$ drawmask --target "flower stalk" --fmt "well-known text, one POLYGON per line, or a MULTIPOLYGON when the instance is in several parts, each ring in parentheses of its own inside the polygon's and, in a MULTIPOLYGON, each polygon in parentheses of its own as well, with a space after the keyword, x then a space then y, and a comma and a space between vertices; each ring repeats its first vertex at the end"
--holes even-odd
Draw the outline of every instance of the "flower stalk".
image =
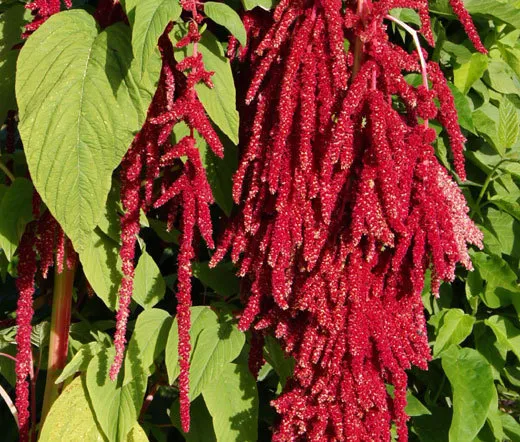
POLYGON ((62 384, 56 384, 56 380, 66 364, 68 349, 68 342, 71 314, 73 287, 75 272, 75 267, 70 268, 66 265, 61 269, 56 264, 55 271, 53 301, 50 331, 49 354, 46 382, 44 397, 41 420, 42 425, 53 403, 59 395, 62 384))

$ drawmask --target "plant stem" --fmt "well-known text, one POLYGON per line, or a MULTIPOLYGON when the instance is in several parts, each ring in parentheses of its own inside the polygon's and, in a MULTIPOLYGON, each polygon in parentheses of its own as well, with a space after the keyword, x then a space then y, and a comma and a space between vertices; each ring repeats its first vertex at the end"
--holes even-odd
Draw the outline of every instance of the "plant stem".
POLYGON ((58 273, 58 267, 56 264, 55 272, 53 300, 50 332, 49 353, 46 382, 42 412, 41 421, 42 425, 52 405, 60 393, 61 384, 55 384, 60 372, 65 367, 68 350, 68 340, 71 312, 73 285, 75 272, 75 268, 69 270, 65 264, 62 273, 58 273))
MULTIPOLYGON (((363 55, 363 43, 359 37, 356 37, 354 44, 354 59, 352 71, 352 78, 354 78, 358 72, 361 66, 363 55)), ((357 7, 357 13, 363 18, 366 8, 366 0, 358 0, 357 7)))
POLYGON ((19 426, 17 409, 16 408, 12 400, 8 394, 2 386, 0 384, 0 397, 2 397, 12 414, 17 426, 19 426))
POLYGON ((13 174, 5 164, 0 160, 0 170, 9 178, 11 182, 13 182, 15 181, 15 177, 13 174))

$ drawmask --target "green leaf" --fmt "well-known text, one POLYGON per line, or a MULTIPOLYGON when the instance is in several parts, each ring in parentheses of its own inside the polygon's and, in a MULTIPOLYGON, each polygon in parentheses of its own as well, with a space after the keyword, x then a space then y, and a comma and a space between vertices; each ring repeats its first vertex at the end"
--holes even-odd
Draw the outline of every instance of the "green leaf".
POLYGON ((496 392, 490 365, 483 356, 475 350, 470 348, 459 348, 455 344, 442 354, 442 366, 451 384, 453 392, 453 417, 449 432, 449 440, 455 442, 465 442, 473 440, 485 423, 489 408, 496 392))
POLYGON ((257 429, 258 423, 258 409, 259 403, 256 382, 246 365, 226 364, 223 368, 218 382, 214 382, 206 386, 203 391, 203 396, 213 420, 214 431, 218 442, 237 441, 258 441, 257 429))
POLYGON ((278 0, 241 0, 245 10, 248 11, 254 9, 255 7, 259 7, 264 10, 268 11, 274 8, 278 2, 276 1, 278 0))
POLYGON ((503 154, 499 149, 500 145, 497 132, 499 116, 499 111, 496 107, 489 103, 485 103, 485 104, 473 112, 473 122, 479 134, 483 135, 486 140, 489 141, 498 153, 503 154))
POLYGON ((33 326, 31 332, 31 344, 40 349, 40 351, 45 347, 49 345, 50 329, 50 321, 43 321, 33 326))
POLYGON ((25 229, 26 224, 32 220, 32 204, 33 188, 31 183, 27 179, 21 178, 17 178, 6 191, 0 203, 0 239, 0 248, 3 249, 8 260, 11 261, 25 229))
POLYGON ((511 68, 503 61, 493 60, 489 62, 487 72, 484 79, 494 90, 503 94, 518 94, 519 90, 513 79, 514 75, 511 68))
POLYGON ((472 112, 469 103, 468 99, 455 85, 449 84, 450 89, 454 98, 455 105, 457 110, 458 118, 460 126, 469 131, 476 134, 475 129, 473 122, 472 112))
POLYGON ((103 350, 104 346, 99 342, 95 341, 87 344, 82 345, 78 351, 74 356, 70 362, 66 365, 60 375, 57 379, 55 383, 59 384, 75 374, 80 371, 86 371, 88 365, 93 357, 97 354, 103 350))
POLYGON ((519 135, 519 129, 520 123, 517 111, 515 107, 510 100, 504 97, 499 106, 499 119, 498 136, 500 145, 503 152, 507 149, 511 148, 515 145, 519 135))
POLYGON ((202 396, 200 396, 190 403, 190 431, 187 433, 183 433, 180 418, 180 405, 178 400, 175 401, 171 407, 170 416, 172 422, 185 438, 186 442, 216 442, 216 438, 211 417, 202 396))
POLYGON ((114 347, 93 357, 88 366, 86 377, 86 385, 96 419, 108 440, 113 441, 125 440, 133 426, 136 425, 146 387, 145 378, 137 377, 127 385, 121 387, 122 374, 120 374, 117 381, 111 381, 108 375, 115 353, 114 347))
POLYGON ((474 83, 482 77, 488 66, 488 58, 486 55, 479 53, 473 53, 469 61, 454 69, 453 73, 454 75, 454 84, 463 95, 467 94, 474 83))
POLYGON ((165 349, 169 331, 172 325, 173 320, 169 313, 161 309, 150 309, 143 312, 138 316, 125 358, 125 371, 123 386, 125 386, 137 377, 148 377, 152 372, 151 368, 159 355, 165 349))
POLYGON ((406 414, 412 417, 416 416, 431 415, 431 413, 427 407, 422 404, 420 400, 413 395, 409 390, 407 393, 407 405, 405 410, 406 414))
POLYGON ((520 221, 520 201, 519 197, 511 195, 496 195, 488 199, 501 210, 506 212, 512 216, 518 221, 520 221))
POLYGON ((117 295, 122 276, 121 269, 121 260, 119 254, 119 245, 97 229, 91 232, 90 239, 86 247, 79 255, 83 270, 88 281, 97 295, 101 298, 108 308, 115 310, 117 303, 117 295))
POLYGON ((282 389, 284 387, 287 379, 292 376, 294 365, 294 359, 291 357, 287 357, 280 346, 278 342, 274 337, 267 335, 265 338, 265 353, 264 355, 267 362, 274 368, 280 379, 280 385, 282 389))
POLYGON ((497 308, 510 305, 512 301, 512 296, 518 296, 519 290, 516 282, 517 278, 516 274, 510 267, 507 262, 497 256, 491 256, 481 252, 472 253, 472 261, 476 269, 480 274, 482 278, 486 283, 485 291, 480 295, 486 305, 492 308, 497 308))
POLYGON ((221 324, 217 327, 204 329, 200 334, 193 350, 190 369, 190 398, 193 399, 199 395, 208 385, 219 383, 220 376, 227 363, 233 361, 240 353, 245 341, 245 335, 237 329, 236 325, 226 324, 221 324))
MULTIPOLYGON (((225 56, 224 50, 221 44, 211 32, 205 30, 198 44, 198 51, 202 54, 205 67, 207 71, 213 71, 214 73, 211 78, 214 87, 210 89, 204 84, 200 83, 195 86, 198 96, 206 111, 211 119, 219 128, 233 143, 238 144, 239 115, 236 109, 236 92, 233 77, 229 60, 225 56)), ((178 62, 188 55, 192 55, 193 45, 190 45, 189 49, 185 48, 179 49, 175 51, 175 56, 178 62)), ((184 33, 180 27, 174 27, 172 41, 178 41, 184 33)))
POLYGON ((30 11, 21 4, 16 4, 0 15, 0 119, 0 124, 3 124, 9 110, 15 110, 17 107, 15 93, 15 83, 16 63, 19 53, 18 49, 12 49, 16 44, 21 42, 21 35, 23 31, 23 26, 32 19, 30 11))
POLYGON ((193 263, 193 275, 201 281, 204 285, 209 287, 217 293, 225 297, 228 297, 237 294, 239 290, 239 281, 235 274, 233 264, 229 262, 219 264, 214 268, 210 268, 207 262, 201 263, 193 263))
POLYGON ((132 299, 134 300, 145 309, 151 308, 161 300, 162 300, 165 294, 166 285, 159 269, 152 257, 144 250, 135 269, 134 286, 132 299))
MULTIPOLYGON (((163 33, 169 22, 178 20, 181 14, 182 10, 178 0, 149 0, 136 2, 135 11, 132 27, 132 45, 137 64, 140 77, 147 75, 150 65, 160 63, 160 54, 158 48, 158 39, 163 33)), ((157 75, 154 79, 154 82, 158 79, 157 75)), ((155 67, 154 71, 158 71, 155 67)))
POLYGON ((38 440, 41 442, 53 442, 57 440, 98 441, 107 441, 107 439, 98 427, 89 403, 88 397, 83 377, 78 377, 71 382, 64 390, 52 406, 46 418, 38 440))
POLYGON ((495 315, 485 320, 485 324, 489 326, 493 331, 499 343, 503 346, 512 351, 520 361, 520 329, 515 326, 512 321, 502 316, 495 315))
MULTIPOLYGON (((191 316, 190 339, 191 345, 193 350, 199 335, 203 329, 215 328, 219 326, 218 318, 215 312, 208 306, 197 306, 195 307, 191 307, 190 312, 191 316)), ((169 333, 165 354, 165 363, 167 368, 169 383, 172 384, 179 374, 178 357, 178 327, 176 317, 175 319, 169 333)))
MULTIPOLYGON (((71 382, 64 390, 50 409, 42 429, 38 440, 41 442, 53 442, 59 440, 65 441, 108 442, 108 440, 102 432, 97 423, 90 404, 84 377, 78 377, 71 382)), ((148 438, 139 424, 135 423, 128 434, 127 438, 121 439, 129 442, 147 442, 148 438)))
MULTIPOLYGON (((216 316, 208 314, 207 310, 191 312, 195 317, 192 321, 193 325, 190 331, 190 337, 192 345, 192 351, 190 359, 190 399, 194 400, 204 389, 208 385, 217 380, 225 365, 235 359, 240 353, 245 341, 245 335, 237 329, 236 325, 229 323, 215 323, 216 316)), ((168 339, 166 354, 166 363, 170 382, 174 381, 179 374, 178 361, 178 333, 177 324, 175 320, 168 339)))
POLYGON ((520 255, 519 245, 517 239, 518 225, 513 217, 504 211, 497 210, 494 208, 490 207, 487 212, 485 225, 489 227, 491 231, 495 234, 498 239, 501 246, 501 253, 516 256, 520 255))
POLYGON ((153 92, 153 84, 136 82, 135 65, 132 61, 129 27, 121 23, 111 26, 100 32, 93 17, 84 10, 70 10, 52 16, 27 40, 18 58, 16 88, 20 119, 19 128, 33 182, 43 200, 60 224, 78 252, 88 247, 92 231, 100 220, 111 185, 111 175, 126 152, 135 134, 140 128, 153 92))
POLYGON ((502 423, 505 434, 510 438, 512 442, 520 442, 520 424, 509 414, 504 413, 500 415, 501 417, 502 423))
POLYGON ((450 409, 438 407, 433 407, 431 411, 431 415, 424 415, 412 418, 412 430, 419 438, 420 442, 444 442, 448 441, 448 431, 452 418, 450 409))
POLYGON ((438 357, 445 350, 454 344, 458 344, 465 340, 471 333, 475 322, 475 318, 466 314, 460 309, 448 309, 440 312, 441 317, 437 329, 436 338, 433 350, 433 356, 438 357))
POLYGON ((247 34, 239 15, 229 6, 224 3, 212 2, 204 2, 204 12, 207 17, 216 23, 227 28, 231 34, 235 36, 242 46, 246 47, 247 41, 247 34))

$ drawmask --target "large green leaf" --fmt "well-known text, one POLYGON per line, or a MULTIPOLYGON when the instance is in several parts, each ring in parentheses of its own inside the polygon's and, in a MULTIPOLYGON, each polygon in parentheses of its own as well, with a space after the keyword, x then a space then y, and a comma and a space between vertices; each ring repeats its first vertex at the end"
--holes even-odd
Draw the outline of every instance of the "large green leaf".
POLYGON ((466 314, 461 309, 449 309, 440 313, 441 317, 437 326, 435 343, 433 349, 433 353, 434 357, 439 356, 443 351, 451 346, 451 345, 460 343, 470 335, 476 319, 470 315, 466 314))
POLYGON ((493 331, 499 343, 504 347, 513 352, 520 361, 520 329, 516 327, 512 321, 502 316, 495 315, 485 320, 485 324, 489 326, 493 331))
POLYGON ((243 47, 247 45, 247 36, 246 31, 240 17, 231 7, 224 3, 214 2, 210 1, 204 3, 204 12, 207 17, 216 23, 227 28, 237 39, 243 47))
POLYGON ((517 111, 515 107, 505 96, 500 103, 499 110, 499 118, 498 137, 503 151, 511 148, 515 145, 519 135, 519 127, 520 123, 517 111))
POLYGON ((132 45, 135 58, 137 62, 139 75, 142 77, 148 74, 149 66, 160 63, 160 56, 158 48, 158 40, 161 35, 170 21, 176 21, 180 16, 182 9, 178 0, 149 0, 136 2, 133 18, 132 33, 132 45))
POLYGON ((193 263, 193 276, 199 279, 205 286, 209 287, 217 293, 223 296, 228 297, 237 294, 239 290, 239 282, 234 271, 234 267, 232 263, 221 263, 214 268, 210 268, 207 262, 193 263))
POLYGON ((165 296, 166 285, 159 268, 151 256, 144 250, 140 257, 137 265, 135 271, 133 295, 132 298, 145 309, 151 308, 161 300, 165 296))
POLYGON ((474 83, 482 77, 487 68, 488 62, 488 58, 486 55, 479 53, 473 53, 469 61, 454 69, 454 85, 465 95, 466 95, 474 83))
POLYGON ((127 351, 125 359, 125 373, 123 385, 126 385, 137 377, 143 376, 149 377, 154 361, 164 349, 166 345, 169 330, 172 325, 173 319, 165 310, 159 309, 151 309, 143 312, 138 316, 132 336, 127 351))
POLYGON ((122 276, 121 269, 121 260, 119 254, 119 247, 117 243, 108 237, 98 229, 94 229, 91 233, 87 246, 80 255, 80 259, 85 276, 95 292, 110 309, 114 310, 117 305, 117 295, 122 276))
MULTIPOLYGON (((233 77, 229 60, 226 57, 222 45, 211 32, 205 30, 198 44, 198 51, 202 54, 204 65, 207 71, 215 72, 211 77, 214 87, 210 89, 204 84, 200 83, 195 86, 198 96, 206 111, 211 119, 219 128, 233 143, 238 144, 238 137, 239 117, 236 107, 236 92, 233 77)), ((188 55, 192 55, 192 45, 188 48, 183 48, 175 51, 175 57, 179 61, 188 55)), ((172 40, 177 41, 184 35, 185 31, 179 27, 174 27, 172 40)))
POLYGON ((121 441, 126 439, 133 426, 136 425, 146 387, 145 379, 139 376, 126 385, 122 387, 122 372, 116 381, 111 381, 109 377, 109 368, 115 354, 114 347, 100 353, 93 357, 88 366, 86 377, 86 385, 91 403, 98 423, 109 441, 121 441))
POLYGON ((153 92, 153 84, 137 81, 135 64, 132 60, 130 29, 122 23, 111 26, 100 32, 94 18, 83 10, 71 10, 52 16, 28 39, 19 56, 17 70, 16 91, 20 114, 20 130, 32 179, 42 198, 80 253, 88 246, 92 231, 101 218, 111 183, 111 174, 122 158, 142 123, 153 92))
MULTIPOLYGON (((190 309, 191 318, 190 337, 191 346, 193 348, 197 341, 199 335, 203 329, 218 327, 218 318, 214 311, 209 306, 197 306, 190 309)), ((174 382, 179 373, 178 358, 178 329, 177 320, 175 319, 169 333, 165 355, 165 360, 169 381, 170 384, 174 382)))
POLYGON ((97 341, 82 345, 81 347, 68 364, 64 368, 60 375, 56 380, 56 384, 60 384, 65 380, 72 376, 79 371, 86 371, 90 362, 93 357, 104 349, 104 345, 97 341))
POLYGON ((6 12, 0 14, 0 108, 0 124, 3 124, 8 111, 16 109, 15 87, 15 81, 16 63, 18 56, 19 50, 12 47, 21 42, 21 36, 24 24, 31 20, 31 13, 21 4, 15 4, 9 8, 6 12))
POLYGON ((26 224, 32 220, 32 204, 33 188, 31 183, 27 179, 21 178, 17 178, 5 192, 0 203, 0 248, 4 250, 5 255, 10 262, 16 250, 25 229, 26 224))
MULTIPOLYGON (((190 399, 194 399, 204 390, 206 386, 219 379, 220 374, 226 364, 233 361, 240 353, 245 341, 245 335, 237 329, 236 325, 229 323, 215 323, 215 317, 203 311, 192 321, 194 326, 190 331, 190 337, 192 345, 192 351, 190 361, 190 399)), ((166 352, 166 362, 171 383, 179 374, 177 349, 178 343, 178 331, 176 320, 171 329, 166 352)))
MULTIPOLYGON (((108 442, 108 440, 99 427, 97 423, 89 401, 86 387, 84 377, 78 377, 71 382, 64 390, 53 405, 46 419, 38 440, 41 442, 53 442, 58 440, 63 441, 108 442)), ((135 423, 128 433, 127 437, 121 440, 129 442, 147 442, 148 438, 139 424, 135 423)))
POLYGON ((258 423, 258 394, 255 380, 246 365, 228 363, 223 367, 218 382, 213 382, 205 387, 203 391, 203 396, 213 420, 214 431, 218 442, 239 441, 258 441, 257 429, 258 423))
POLYGON ((449 433, 449 440, 455 442, 465 442, 473 440, 485 423, 491 403, 496 393, 492 374, 491 367, 485 358, 475 350, 470 348, 459 348, 455 344, 442 354, 442 366, 451 384, 453 392, 453 417, 449 433))
POLYGON ((107 439, 99 428, 97 424, 90 406, 86 389, 83 377, 78 377, 72 381, 72 383, 66 387, 51 408, 47 416, 39 437, 39 442, 52 442, 57 440, 98 441, 107 441, 107 439))

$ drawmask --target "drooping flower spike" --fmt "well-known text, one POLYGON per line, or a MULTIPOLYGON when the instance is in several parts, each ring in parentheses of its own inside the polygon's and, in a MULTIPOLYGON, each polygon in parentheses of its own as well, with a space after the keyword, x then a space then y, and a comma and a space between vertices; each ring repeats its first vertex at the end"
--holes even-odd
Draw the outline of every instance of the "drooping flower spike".
MULTIPOLYGON (((253 330, 251 369, 257 373, 259 357, 256 342, 267 329, 275 332, 287 354, 296 359, 295 371, 280 397, 272 403, 281 416, 273 440, 389 440, 392 421, 396 424, 400 440, 406 440, 406 370, 415 365, 426 370, 430 356, 421 296, 426 269, 432 270, 432 290, 435 294, 441 281, 453 281, 457 262, 471 270, 467 243, 482 247, 482 235, 469 218, 466 203, 454 180, 438 161, 431 145, 437 136, 426 121, 436 118, 448 132, 457 174, 464 180, 463 137, 457 122, 454 101, 438 66, 428 61, 416 38, 417 51, 410 54, 389 40, 386 29, 391 19, 390 10, 397 7, 416 8, 422 20, 421 32, 430 44, 434 44, 425 0, 348 1, 342 11, 340 1, 281 1, 271 17, 247 12, 243 19, 249 36, 247 48, 241 48, 232 40, 227 51, 231 57, 235 51, 245 64, 238 82, 249 86, 242 105, 241 158, 234 180, 233 196, 239 208, 212 256, 213 266, 229 251, 244 281, 242 293, 245 306, 238 327, 253 330), (406 73, 422 73, 424 83, 415 88, 406 81, 406 73), (344 37, 351 43, 347 52, 343 47, 344 37), (392 396, 386 386, 393 386, 392 396)), ((472 28, 459 2, 451 2, 470 33, 472 28)), ((477 49, 484 50, 474 32, 472 38, 477 49)))
POLYGON ((110 369, 110 377, 115 380, 122 364, 126 340, 126 327, 133 288, 135 249, 139 225, 140 209, 146 213, 153 209, 166 208, 169 229, 178 218, 180 231, 177 276, 177 315, 179 334, 179 362, 180 366, 179 383, 182 428, 185 432, 189 431, 190 420, 189 409, 189 361, 191 349, 189 332, 190 322, 192 261, 195 257, 196 233, 200 233, 209 247, 213 249, 212 226, 209 208, 213 198, 196 142, 195 131, 203 138, 217 156, 222 157, 223 147, 207 116, 194 88, 197 83, 202 82, 212 88, 211 73, 205 70, 201 53, 196 48, 201 37, 197 23, 203 19, 194 3, 184 2, 182 7, 193 15, 193 20, 189 23, 186 35, 177 44, 177 48, 193 44, 193 53, 178 63, 174 57, 174 48, 169 36, 173 23, 169 24, 158 41, 162 59, 162 69, 157 90, 148 111, 147 118, 142 129, 136 136, 121 165, 121 198, 125 212, 121 219, 121 252, 123 277, 119 292, 119 305, 114 341, 116 349, 115 359, 110 369), (190 134, 171 145, 171 132, 175 125, 183 122, 190 128, 190 134), (144 188, 140 185, 144 178, 144 188))

